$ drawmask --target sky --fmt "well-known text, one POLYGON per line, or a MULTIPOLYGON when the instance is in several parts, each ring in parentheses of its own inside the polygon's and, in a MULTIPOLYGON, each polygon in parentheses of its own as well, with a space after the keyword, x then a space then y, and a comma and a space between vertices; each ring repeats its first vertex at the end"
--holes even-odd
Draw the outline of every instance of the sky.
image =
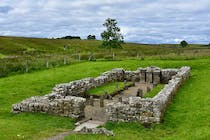
POLYGON ((100 35, 105 29, 103 26, 105 19, 110 18, 116 19, 126 42, 151 43, 178 43, 182 40, 185 40, 190 43, 199 43, 206 44, 210 43, 210 0, 102 0, 27 0, 0 0, 0 35, 7 36, 17 36, 53 38, 69 35, 76 36, 81 36, 84 40, 89 34, 96 35, 97 39, 101 39, 100 35))

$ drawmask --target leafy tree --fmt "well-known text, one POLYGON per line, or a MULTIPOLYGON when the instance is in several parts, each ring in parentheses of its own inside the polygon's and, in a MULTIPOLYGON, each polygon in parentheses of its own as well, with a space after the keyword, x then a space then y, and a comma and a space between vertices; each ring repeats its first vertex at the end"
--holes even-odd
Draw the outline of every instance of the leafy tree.
POLYGON ((189 44, 184 40, 180 42, 180 45, 183 47, 185 47, 189 44))
POLYGON ((108 18, 103 25, 104 26, 106 27, 106 30, 101 33, 101 36, 103 41, 101 46, 105 48, 111 49, 112 48, 122 48, 121 43, 123 43, 123 37, 121 33, 120 34, 120 29, 117 25, 117 23, 116 19, 114 19, 108 18))
POLYGON ((96 36, 94 35, 88 35, 87 38, 89 40, 95 40, 96 38, 96 36))

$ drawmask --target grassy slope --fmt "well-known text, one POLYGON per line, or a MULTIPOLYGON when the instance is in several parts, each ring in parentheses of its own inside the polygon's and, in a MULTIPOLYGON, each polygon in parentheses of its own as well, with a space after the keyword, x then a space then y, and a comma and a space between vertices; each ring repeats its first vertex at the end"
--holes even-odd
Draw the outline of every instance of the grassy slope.
MULTIPOLYGON (((72 53, 76 50, 82 54, 87 54, 91 52, 98 53, 110 52, 109 51, 109 50, 99 48, 101 41, 93 40, 79 40, 57 39, 35 38, 13 37, 4 37, 0 36, 0 53, 7 55, 23 55, 23 51, 30 53, 32 50, 34 53, 30 55, 32 55, 37 52, 38 53, 68 53, 72 53), (70 49, 66 51, 63 50, 64 45, 69 45, 70 49)), ((128 55, 132 55, 136 56, 137 53, 146 55, 149 54, 149 55, 154 54, 152 55, 159 54, 165 54, 176 51, 176 45, 167 44, 163 45, 151 45, 139 44, 131 43, 122 44, 124 49, 118 49, 114 51, 120 53, 127 56, 128 55)), ((203 49, 208 47, 204 47, 201 45, 190 45, 191 47, 182 48, 182 50, 189 50, 197 48, 198 49, 203 49)))
MULTIPOLYGON (((46 69, 46 61, 50 62, 49 63, 49 68, 58 67, 64 65, 64 58, 67 64, 77 63, 79 58, 83 61, 87 61, 92 55, 98 60, 113 60, 113 53, 111 53, 109 49, 105 49, 99 48, 101 41, 95 40, 79 40, 57 39, 35 38, 13 37, 4 37, 0 36, 0 77, 4 77, 9 76, 16 74, 25 73, 26 69, 26 60, 28 60, 29 66, 29 72, 46 69), (64 51, 64 44, 69 46, 68 50, 64 51)), ((151 45, 130 43, 126 43, 122 45, 124 49, 113 49, 115 55, 114 59, 117 60, 132 59, 130 58, 149 59, 185 59, 206 58, 210 57, 210 50, 207 46, 195 44, 189 46, 185 48, 177 47, 178 45, 171 44, 151 45)))
MULTIPOLYGON (((57 83, 67 82, 73 80, 85 77, 96 76, 105 71, 117 67, 121 67, 133 70, 140 66, 156 65, 162 67, 179 67, 184 65, 188 65, 192 67, 192 77, 187 82, 179 91, 174 101, 166 112, 163 124, 156 125, 150 130, 145 129, 140 125, 136 123, 108 123, 107 128, 114 130, 116 135, 114 139, 190 139, 204 139, 210 138, 210 106, 209 102, 210 98, 209 92, 210 88, 209 84, 210 80, 210 59, 200 59, 196 60, 147 60, 143 61, 131 60, 121 61, 99 62, 88 62, 52 69, 43 71, 35 72, 28 74, 18 75, 0 79, 0 139, 37 139, 52 135, 59 131, 63 131, 68 129, 72 129, 74 121, 68 118, 51 116, 44 114, 23 113, 16 115, 10 113, 11 105, 28 97, 36 95, 43 95, 50 92, 52 87, 57 83)), ((97 135, 73 135, 66 138, 67 139, 112 139, 114 138, 97 135)))

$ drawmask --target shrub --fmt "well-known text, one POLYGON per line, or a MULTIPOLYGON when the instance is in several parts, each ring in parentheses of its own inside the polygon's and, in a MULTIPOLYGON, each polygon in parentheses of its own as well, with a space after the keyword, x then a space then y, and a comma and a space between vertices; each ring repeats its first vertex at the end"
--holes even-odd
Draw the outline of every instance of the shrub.
POLYGON ((187 47, 188 45, 188 43, 184 40, 180 42, 180 45, 183 47, 187 47))

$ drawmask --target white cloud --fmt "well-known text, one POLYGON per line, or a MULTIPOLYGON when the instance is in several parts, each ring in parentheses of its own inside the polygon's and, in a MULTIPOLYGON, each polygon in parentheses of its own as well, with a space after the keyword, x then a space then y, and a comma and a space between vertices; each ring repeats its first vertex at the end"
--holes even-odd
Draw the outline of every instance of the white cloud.
POLYGON ((35 1, 31 0, 1 0, 0 7, 0 19, 0 35, 32 36, 41 37, 57 37, 67 35, 79 35, 84 38, 89 34, 94 34, 99 38, 101 33, 104 29, 102 25, 105 19, 109 17, 116 18, 126 41, 132 41, 146 43, 177 43, 182 39, 186 39, 193 43, 206 43, 210 42, 210 0, 204 0, 195 1, 187 0, 175 0, 171 1, 165 0, 107 0, 102 1, 94 0, 84 0, 86 1, 78 0, 39 0, 35 1), (5 9, 1 9, 1 7, 11 7, 9 10, 5 9))

